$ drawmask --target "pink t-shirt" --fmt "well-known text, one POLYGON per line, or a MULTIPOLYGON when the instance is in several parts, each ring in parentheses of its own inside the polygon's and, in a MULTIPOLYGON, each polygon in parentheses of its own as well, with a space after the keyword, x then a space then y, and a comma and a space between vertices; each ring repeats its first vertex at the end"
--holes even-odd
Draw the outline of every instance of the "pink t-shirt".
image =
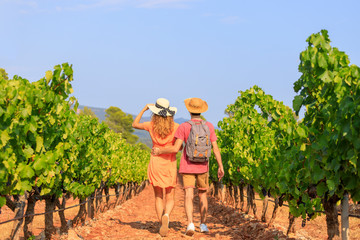
MULTIPOLYGON (((204 173, 209 171, 208 164, 208 162, 200 163, 194 163, 189 161, 186 154, 186 148, 184 148, 181 158, 180 163, 179 173, 190 173, 199 174, 204 173)), ((189 134, 190 134, 191 126, 189 123, 185 122, 180 125, 177 130, 175 134, 175 138, 183 140, 186 144, 189 134)), ((213 142, 217 140, 217 137, 215 133, 214 127, 210 122, 206 122, 206 124, 209 128, 210 132, 210 141, 213 142)), ((194 119, 191 121, 198 122, 203 120, 194 120, 194 119)))

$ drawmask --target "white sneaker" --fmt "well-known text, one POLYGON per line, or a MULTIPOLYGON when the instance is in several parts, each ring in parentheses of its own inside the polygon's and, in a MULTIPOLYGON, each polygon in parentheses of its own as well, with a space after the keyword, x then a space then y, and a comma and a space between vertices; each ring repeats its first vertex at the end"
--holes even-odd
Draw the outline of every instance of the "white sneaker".
POLYGON ((200 232, 203 233, 208 233, 209 231, 206 224, 202 223, 200 225, 200 232))
POLYGON ((169 230, 169 216, 168 214, 164 214, 162 217, 161 222, 161 226, 159 232, 159 234, 163 237, 165 237, 167 234, 169 230))
POLYGON ((185 235, 189 236, 193 236, 195 232, 195 227, 193 223, 190 223, 187 228, 185 235))

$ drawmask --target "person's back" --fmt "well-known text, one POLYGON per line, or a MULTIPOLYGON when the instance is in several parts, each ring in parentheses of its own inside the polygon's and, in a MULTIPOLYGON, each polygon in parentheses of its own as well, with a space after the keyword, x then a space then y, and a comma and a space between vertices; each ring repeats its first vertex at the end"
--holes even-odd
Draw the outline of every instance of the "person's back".
MULTIPOLYGON (((153 115, 151 119, 151 122, 143 122, 144 130, 148 131, 152 140, 153 146, 154 147, 165 147, 174 145, 175 140, 174 136, 176 131, 179 126, 179 124, 174 122, 173 117, 169 117, 165 118, 162 117, 157 115, 153 115)), ((171 153, 173 154, 166 154, 168 155, 163 154, 162 157, 165 158, 171 159, 173 161, 177 160, 176 159, 176 153, 171 153)))
MULTIPOLYGON (((208 172, 208 162, 198 162, 198 163, 190 161, 187 152, 187 147, 185 147, 182 154, 180 162, 179 173, 203 173, 208 172)), ((192 125, 187 122, 183 122, 179 127, 175 135, 176 140, 177 139, 181 139, 183 140, 186 145, 191 131, 191 126, 192 125)), ((214 127, 210 122, 206 122, 207 127, 209 128, 210 136, 210 142, 216 141, 217 139, 215 134, 214 127)), ((200 118, 195 117, 190 120, 196 123, 199 123, 204 121, 200 118)))
MULTIPOLYGON (((149 182, 153 185, 155 196, 155 207, 159 221, 160 221, 161 225, 159 232, 161 236, 166 236, 168 232, 169 217, 174 205, 174 189, 177 183, 177 174, 176 153, 169 153, 156 156, 157 155, 151 154, 148 170, 148 176, 149 182), (163 192, 164 188, 166 193, 165 208, 163 205, 163 192)), ((175 140, 174 135, 179 125, 173 121, 173 117, 177 109, 173 107, 169 107, 169 101, 163 98, 158 98, 155 104, 149 104, 145 106, 135 119, 132 126, 138 129, 145 130, 149 132, 153 143, 153 147, 162 147, 173 146, 175 140), (140 123, 140 120, 144 112, 149 109, 153 112, 151 122, 140 123)))

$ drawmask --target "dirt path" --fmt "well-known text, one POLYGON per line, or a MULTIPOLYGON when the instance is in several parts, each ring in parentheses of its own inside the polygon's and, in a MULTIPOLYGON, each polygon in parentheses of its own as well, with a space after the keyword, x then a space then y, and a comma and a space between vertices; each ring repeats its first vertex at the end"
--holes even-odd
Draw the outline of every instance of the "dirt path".
MULTIPOLYGON (((258 221, 247 215, 240 213, 232 208, 221 205, 213 198, 209 197, 208 226, 210 230, 210 234, 203 234, 198 231, 198 227, 200 219, 198 204, 198 197, 195 198, 194 211, 194 222, 197 229, 194 237, 189 237, 184 235, 186 227, 186 218, 184 210, 184 194, 180 186, 177 186, 175 196, 176 197, 175 206, 170 217, 169 232, 166 239, 181 239, 185 238, 200 239, 295 239, 293 238, 287 238, 284 233, 275 228, 268 228, 265 224, 258 221)), ((158 234, 159 224, 155 215, 154 202, 154 194, 151 186, 147 186, 139 195, 115 208, 99 215, 95 220, 88 220, 87 225, 73 229, 69 234, 68 239, 73 239, 77 237, 84 239, 159 239, 163 238, 158 234)))
MULTIPOLYGON (((279 208, 273 227, 268 227, 266 223, 261 222, 250 215, 247 215, 231 207, 231 202, 221 203, 213 197, 208 197, 209 201, 208 220, 207 224, 210 230, 210 234, 201 234, 198 230, 200 216, 198 206, 198 196, 195 197, 194 212, 194 223, 197 228, 194 237, 188 237, 184 235, 186 227, 186 218, 184 210, 184 194, 179 184, 175 190, 175 206, 170 218, 170 230, 168 236, 164 239, 308 239, 323 240, 327 239, 325 216, 321 216, 307 223, 305 227, 301 227, 301 219, 295 219, 295 226, 296 233, 286 237, 284 233, 286 232, 288 225, 288 208, 284 207, 279 208)), ((96 239, 100 240, 113 239, 163 239, 158 233, 159 225, 156 217, 154 205, 154 194, 151 186, 147 186, 140 194, 114 208, 111 206, 109 210, 104 206, 105 212, 98 213, 93 220, 86 219, 86 224, 69 230, 69 234, 60 236, 59 234, 53 236, 53 240, 73 240, 82 239, 89 240, 96 239)), ((36 239, 42 239, 44 228, 44 216, 40 215, 35 217, 31 225, 36 239)), ((350 218, 350 239, 360 239, 360 219, 350 218)), ((0 240, 8 239, 13 223, 11 222, 6 224, 0 225, 0 240)), ((14 218, 14 213, 5 206, 1 209, 0 222, 14 218)), ((74 218, 78 211, 78 208, 72 208, 66 211, 66 219, 69 220, 74 218)), ((40 201, 36 203, 35 213, 43 213, 45 210, 45 201, 40 201)), ((60 221, 58 215, 54 213, 54 223, 59 231, 60 221)), ((267 219, 270 219, 274 204, 270 203, 267 213, 267 219)), ((72 206, 78 204, 78 200, 69 199, 66 206, 72 206)), ((256 201, 258 216, 261 212, 262 208, 262 201, 256 201)), ((112 198, 110 202, 114 203, 115 198, 112 198)))

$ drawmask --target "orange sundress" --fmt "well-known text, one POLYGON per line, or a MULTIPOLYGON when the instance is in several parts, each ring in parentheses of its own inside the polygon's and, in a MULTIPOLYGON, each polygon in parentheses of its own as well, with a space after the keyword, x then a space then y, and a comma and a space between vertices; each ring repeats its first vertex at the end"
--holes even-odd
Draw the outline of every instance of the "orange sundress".
MULTIPOLYGON (((177 170, 176 153, 171 154, 164 154, 157 156, 151 154, 150 160, 148 168, 148 178, 150 182, 153 186, 157 186, 162 188, 175 187, 177 183, 177 170)), ((168 146, 174 145, 175 140, 174 136, 176 131, 180 124, 174 123, 174 128, 171 134, 164 139, 162 139, 153 132, 153 124, 150 122, 144 122, 143 124, 144 130, 147 130, 150 134, 153 143, 153 147, 157 147, 162 148, 168 146)))

